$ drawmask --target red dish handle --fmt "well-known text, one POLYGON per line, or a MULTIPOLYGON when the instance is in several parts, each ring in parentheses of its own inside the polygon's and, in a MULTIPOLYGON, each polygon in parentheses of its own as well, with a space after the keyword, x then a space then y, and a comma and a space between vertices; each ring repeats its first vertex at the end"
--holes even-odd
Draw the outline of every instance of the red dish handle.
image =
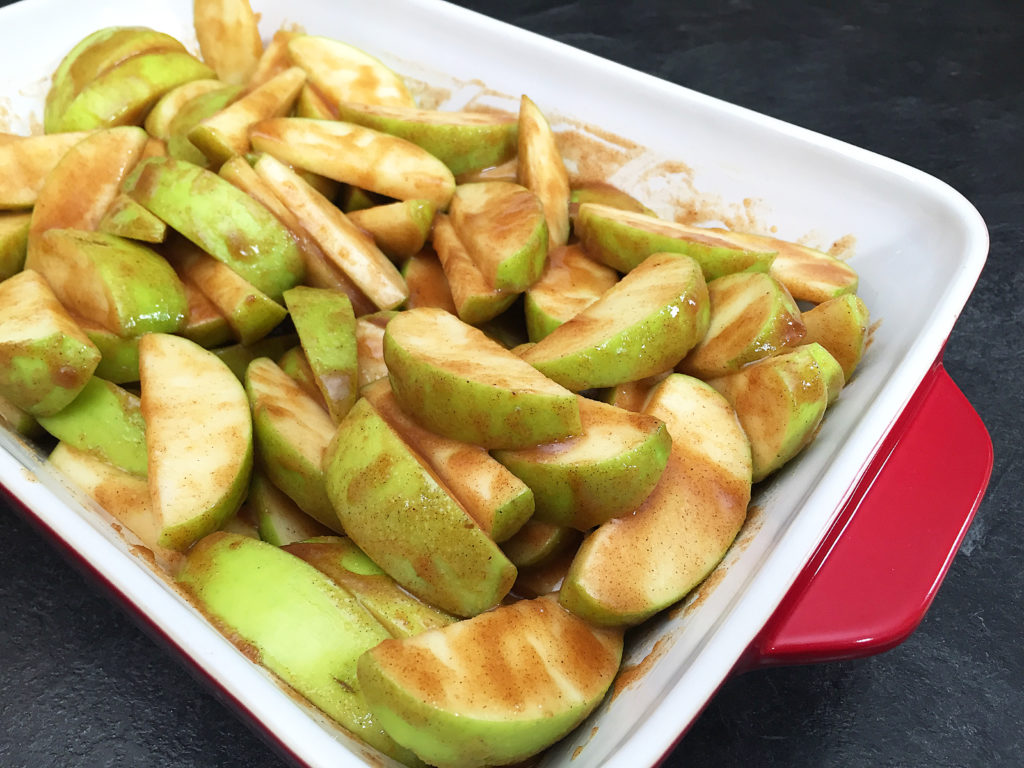
POLYGON ((855 492, 815 554, 746 653, 740 668, 822 662, 861 657, 889 650, 905 640, 919 624, 932 601, 971 522, 987 486, 993 463, 992 442, 981 420, 940 363, 936 361, 890 433, 855 492))

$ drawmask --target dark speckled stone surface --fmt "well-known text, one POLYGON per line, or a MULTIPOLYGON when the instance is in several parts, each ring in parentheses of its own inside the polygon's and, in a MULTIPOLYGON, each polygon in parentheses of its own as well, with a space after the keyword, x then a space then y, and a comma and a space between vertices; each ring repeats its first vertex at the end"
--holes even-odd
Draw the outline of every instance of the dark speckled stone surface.
MULTIPOLYGON (((754 672, 728 681, 669 759, 667 766, 917 767, 1024 765, 1024 550, 1020 497, 1024 486, 1024 396, 1021 334, 1024 330, 1024 181, 1024 20, 1019 3, 1008 0, 838 3, 752 0, 667 2, 477 2, 461 4, 681 84, 899 159, 952 184, 978 207, 990 227, 992 255, 947 347, 946 366, 991 431, 996 460, 988 494, 933 606, 916 633, 894 651, 861 661, 754 672)), ((1 766, 116 766, 197 768, 280 765, 278 758, 103 595, 81 579, 4 501, 0 503, 0 760, 1 766)))

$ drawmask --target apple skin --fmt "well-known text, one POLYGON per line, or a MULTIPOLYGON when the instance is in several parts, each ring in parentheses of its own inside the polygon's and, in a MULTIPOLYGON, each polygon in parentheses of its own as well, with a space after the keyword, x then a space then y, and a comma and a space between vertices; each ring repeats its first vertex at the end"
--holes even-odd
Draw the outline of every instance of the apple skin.
POLYGON ((410 638, 385 641, 363 655, 358 662, 358 678, 371 710, 388 732, 427 763, 442 768, 470 768, 517 763, 543 750, 575 728, 601 701, 618 671, 622 652, 622 633, 615 629, 598 629, 566 612, 550 596, 503 605, 485 614, 410 638))
POLYGON ((413 451, 365 399, 359 399, 341 423, 324 456, 325 489, 345 532, 371 559, 410 592, 444 610, 460 616, 472 616, 496 606, 506 595, 515 579, 515 568, 413 451))

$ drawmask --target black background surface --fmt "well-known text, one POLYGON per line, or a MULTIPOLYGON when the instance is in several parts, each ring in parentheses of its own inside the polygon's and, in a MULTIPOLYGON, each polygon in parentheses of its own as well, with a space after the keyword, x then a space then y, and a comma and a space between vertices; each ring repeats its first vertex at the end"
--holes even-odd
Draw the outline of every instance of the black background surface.
MULTIPOLYGON (((1019 2, 810 2, 753 0, 666 2, 480 2, 460 4, 700 91, 890 156, 935 175, 961 191, 979 208, 991 231, 991 252, 986 268, 949 341, 945 364, 992 433, 996 459, 988 494, 937 598, 919 629, 900 648, 860 661, 756 672, 729 680, 667 761, 667 766, 858 766, 1020 766, 1024 761, 1024 654, 1020 639, 1024 617, 1021 503, 1024 423, 1021 380, 1024 274, 1018 265, 1024 240, 1024 161, 1024 26, 1019 2)), ((172 766, 187 768, 279 766, 279 759, 103 595, 82 579, 4 500, 0 504, 0 755, 1 766, 172 766)))

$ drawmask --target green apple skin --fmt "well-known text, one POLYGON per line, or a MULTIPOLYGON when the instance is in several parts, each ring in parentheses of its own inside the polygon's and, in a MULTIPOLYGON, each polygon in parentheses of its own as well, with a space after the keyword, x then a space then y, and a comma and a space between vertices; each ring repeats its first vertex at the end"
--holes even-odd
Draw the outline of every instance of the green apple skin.
POLYGON ((211 69, 188 53, 166 51, 154 53, 147 53, 132 57, 102 74, 81 90, 56 122, 53 132, 81 131, 114 126, 140 123, 148 110, 162 96, 174 87, 193 80, 210 78, 214 76, 211 69))
POLYGON ((269 358, 257 358, 250 363, 245 374, 245 385, 253 415, 256 449, 261 466, 273 484, 291 498, 304 512, 332 530, 343 532, 326 490, 323 466, 324 453, 335 433, 335 426, 327 412, 269 358))
POLYGON ((167 234, 167 225, 143 206, 125 195, 118 195, 97 226, 98 230, 105 233, 131 239, 154 244, 163 242, 167 234))
POLYGON ((143 477, 147 475, 147 460, 145 437, 145 423, 141 415, 139 397, 114 384, 94 376, 71 403, 56 414, 39 417, 39 423, 55 438, 78 449, 92 454, 130 473, 143 477))
POLYGON ((484 113, 458 112, 440 112, 413 108, 387 107, 345 102, 336 104, 339 119, 358 124, 405 139, 423 148, 446 164, 453 174, 457 175, 499 165, 516 155, 518 135, 518 121, 513 117, 500 117, 484 113))
POLYGON ((734 409, 750 440, 753 458, 753 478, 755 482, 761 480, 785 464, 813 440, 829 401, 828 369, 824 369, 818 360, 829 353, 823 349, 816 351, 811 343, 748 365, 739 372, 709 380, 709 384, 724 395, 734 409))
POLYGON ((515 568, 413 451, 364 398, 359 400, 341 423, 324 456, 325 489, 346 533, 371 559, 410 592, 444 610, 459 616, 472 616, 496 606, 506 595, 515 579, 515 568))
POLYGON ((421 308, 401 313, 389 323, 384 335, 384 353, 394 394, 400 405, 423 426, 445 436, 490 448, 520 448, 566 438, 581 433, 578 402, 573 394, 544 376, 499 344, 444 310, 421 308))
POLYGON ((55 414, 74 400, 89 381, 100 361, 100 352, 65 310, 43 277, 31 270, 25 270, 0 283, 0 394, 16 407, 35 417, 55 414))
POLYGON ((44 276, 58 297, 70 310, 124 337, 136 337, 149 333, 175 333, 183 327, 187 319, 188 303, 183 285, 167 261, 144 245, 114 235, 71 229, 51 229, 41 233, 25 264, 44 276))
POLYGON ((265 357, 274 360, 297 343, 297 338, 294 334, 270 335, 248 345, 238 343, 209 350, 224 362, 240 381, 244 383, 247 369, 251 362, 259 358, 265 357))
POLYGON ((27 212, 0 212, 0 281, 6 280, 23 269, 26 256, 31 213, 27 212))
POLYGON ((246 394, 237 378, 215 355, 187 339, 173 335, 149 333, 139 341, 141 409, 145 423, 149 490, 158 526, 158 544, 182 552, 205 535, 216 530, 239 509, 245 498, 253 467, 253 425, 246 394))
POLYGON ((113 26, 101 29, 85 37, 70 50, 55 70, 44 106, 44 129, 47 134, 59 132, 63 114, 77 95, 98 77, 132 56, 145 52, 171 51, 185 53, 185 48, 179 41, 169 35, 146 27, 113 26))
POLYGON ((276 360, 280 368, 289 376, 301 386, 304 391, 326 410, 328 410, 316 381, 315 375, 300 344, 287 350, 276 360))
POLYGON ((610 519, 633 511, 654 489, 666 466, 672 441, 665 425, 655 418, 580 397, 579 404, 583 430, 579 436, 558 442, 516 451, 494 451, 493 455, 531 488, 535 499, 534 519, 554 525, 571 527, 585 531, 610 519))
POLYGON ((457 618, 419 599, 403 589, 347 537, 322 536, 289 544, 284 547, 286 551, 308 562, 350 592, 377 620, 381 622, 393 637, 409 637, 453 623, 457 618))
POLYGON ((579 531, 568 527, 542 522, 536 519, 531 519, 511 537, 502 543, 502 550, 519 570, 537 567, 560 552, 574 546, 578 547, 582 537, 579 531))
POLYGON ((429 764, 443 768, 468 768, 516 763, 534 755, 570 732, 600 703, 618 671, 622 652, 622 634, 619 630, 595 628, 561 609, 551 597, 506 604, 485 614, 413 637, 385 641, 362 656, 358 663, 358 678, 371 710, 391 735, 429 764))
POLYGON ((356 333, 356 320, 350 300, 345 294, 337 291, 299 286, 285 292, 284 299, 300 339, 305 355, 314 374, 314 379, 335 422, 340 422, 359 397, 358 359, 356 333))
POLYGON ((673 440, 667 467, 655 489, 632 514, 606 521, 586 538, 576 554, 559 591, 559 604, 586 620, 601 626, 629 626, 639 624, 684 597, 717 566, 745 521, 751 490, 751 449, 747 438, 727 400, 710 386, 697 379, 679 374, 670 374, 653 391, 643 412, 664 422, 673 440))
POLYGON ((44 435, 45 431, 41 428, 35 418, 23 410, 17 407, 1 394, 0 397, 0 425, 6 425, 16 433, 30 439, 36 439, 44 435))
POLYGON ((139 360, 138 347, 139 337, 123 337, 92 321, 73 315, 72 317, 89 339, 101 353, 101 359, 94 372, 95 376, 117 384, 137 382, 139 378, 138 364, 139 360))
POLYGON ((550 378, 573 391, 612 386, 660 373, 675 366, 706 333, 710 315, 707 287, 698 262, 684 255, 660 252, 647 258, 595 302, 523 353, 522 358, 550 378))
POLYGON ((803 313, 803 321, 807 330, 805 341, 819 343, 828 350, 833 357, 842 367, 845 382, 850 379, 860 362, 866 347, 870 332, 870 313, 863 300, 854 294, 845 294, 823 302, 803 313))
POLYGON ((216 114, 237 100, 245 90, 240 86, 225 86, 197 95, 182 106, 178 112, 171 120, 168 127, 167 148, 169 156, 175 159, 189 162, 204 168, 212 166, 208 156, 189 139, 190 134, 202 121, 216 114))
POLYGON ((843 367, 824 345, 816 342, 810 342, 797 347, 801 349, 805 349, 814 359, 818 366, 821 376, 825 383, 827 398, 827 405, 834 403, 839 396, 846 383, 843 367))
POLYGON ((274 486, 262 471, 258 469, 253 474, 246 503, 250 511, 254 514, 258 536, 262 540, 275 546, 281 547, 287 544, 319 536, 330 535, 330 530, 305 513, 286 495, 274 486))
POLYGON ((542 276, 524 293, 524 312, 529 340, 536 343, 597 300, 618 281, 619 277, 614 270, 589 258, 578 244, 553 248, 550 252, 542 276))
POLYGON ((731 242, 724 231, 707 229, 671 222, 605 205, 586 203, 579 206, 574 229, 584 248, 590 256, 622 272, 628 272, 650 255, 659 252, 683 253, 692 257, 700 263, 706 280, 712 280, 723 275, 743 271, 768 272, 775 256, 775 249, 763 249, 731 242))
POLYGON ((248 656, 263 665, 356 736, 381 751, 410 765, 415 759, 393 742, 368 710, 357 675, 357 660, 364 652, 390 637, 384 627, 348 592, 302 560, 270 544, 240 535, 218 532, 205 537, 193 547, 176 579, 206 614, 227 630, 248 656))
POLYGON ((377 245, 386 255, 397 263, 403 263, 412 258, 421 251, 430 235, 437 207, 430 200, 407 200, 388 204, 366 207, 348 214, 350 220, 371 235, 377 245))
POLYGON ((265 207, 218 175, 189 163, 164 157, 151 157, 141 162, 125 181, 124 191, 203 250, 229 267, 275 301, 280 302, 284 291, 298 284, 304 276, 304 261, 291 234, 265 207))

